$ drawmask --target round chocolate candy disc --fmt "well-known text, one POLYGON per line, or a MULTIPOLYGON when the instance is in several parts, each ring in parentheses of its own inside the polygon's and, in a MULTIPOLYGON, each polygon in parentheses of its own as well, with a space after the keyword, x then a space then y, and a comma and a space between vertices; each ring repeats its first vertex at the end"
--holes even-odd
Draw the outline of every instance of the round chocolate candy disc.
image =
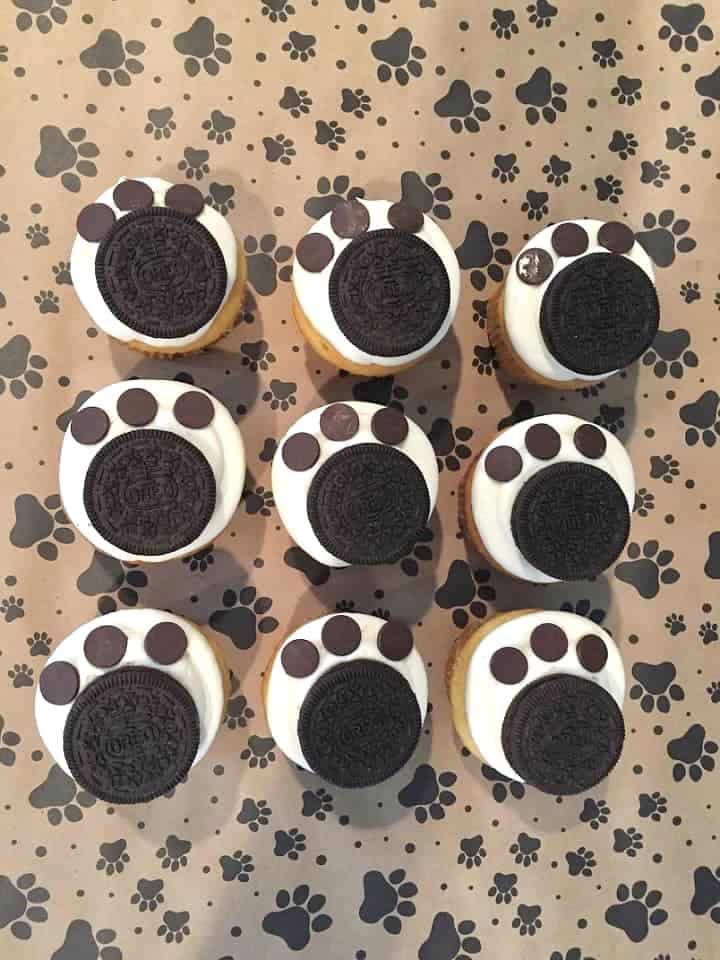
POLYGON ((79 687, 79 675, 75 666, 65 661, 58 660, 49 664, 42 670, 39 680, 40 691, 46 701, 52 704, 61 706, 69 704, 76 697, 79 687))
POLYGON ((158 406, 156 399, 148 390, 141 388, 132 388, 123 392, 117 400, 117 412, 121 419, 128 425, 139 427, 145 426, 151 422, 157 414, 158 406))
POLYGON ((127 636, 120 628, 107 624, 103 624, 90 631, 87 636, 84 643, 84 653, 89 663, 100 669, 107 669, 117 665, 124 657, 127 647, 127 636))
POLYGON ((87 445, 93 445, 100 442, 108 432, 110 425, 109 417, 104 410, 98 407, 90 406, 83 408, 73 415, 70 426, 71 435, 79 443, 87 445))

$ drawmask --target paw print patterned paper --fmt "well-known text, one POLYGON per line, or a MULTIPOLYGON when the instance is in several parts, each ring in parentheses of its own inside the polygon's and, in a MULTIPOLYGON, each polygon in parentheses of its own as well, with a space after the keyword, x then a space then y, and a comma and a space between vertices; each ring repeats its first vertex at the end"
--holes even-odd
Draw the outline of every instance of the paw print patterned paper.
POLYGON ((0 438, 0 956, 49 960, 120 960, 156 954, 175 960, 235 960, 250 956, 408 960, 531 957, 535 960, 712 960, 720 927, 720 661, 720 399, 720 269, 717 258, 720 88, 720 10, 711 2, 522 0, 196 0, 150 5, 139 0, 9 0, 0 6, 0 438), (153 606, 198 623, 233 671, 224 720, 207 758, 169 793, 130 810, 95 800, 56 763, 37 734, 32 707, 42 669, 65 637, 93 616, 153 606), (176 380, 179 389, 208 391, 240 426, 248 460, 244 497, 229 524, 204 550, 160 564, 110 558, 78 535, 59 497, 58 455, 73 415, 101 387, 131 378, 176 380), (625 749, 616 770, 593 790, 557 801, 463 750, 452 729, 443 672, 455 636, 499 611, 529 607, 577 612, 608 630, 622 654, 627 677, 625 749), (77 214, 118 178, 148 176, 195 186, 231 227, 249 265, 247 295, 235 329, 210 350, 174 362, 130 352, 98 331, 79 301, 69 262, 77 214), (309 351, 291 319, 292 265, 298 240, 339 203, 358 197, 410 203, 441 225, 460 263, 460 298, 453 332, 413 370, 374 380, 339 373, 309 351), (569 414, 605 428, 627 447, 639 492, 626 545, 611 567, 594 581, 537 585, 511 580, 466 546, 458 531, 458 487, 468 467, 501 428, 549 414, 569 414), (411 762, 380 786, 354 791, 325 782, 288 761, 266 725, 261 674, 280 640, 312 620, 341 611, 406 621, 428 674, 428 708, 411 762), (622 222, 653 263, 661 309, 658 333, 636 364, 577 392, 509 383, 487 339, 488 306, 514 268, 513 259, 538 230, 581 218, 622 222), (436 510, 418 542, 392 565, 333 569, 306 554, 283 530, 272 480, 272 456, 300 416, 324 405, 354 401, 393 406, 425 432, 440 473, 436 510))

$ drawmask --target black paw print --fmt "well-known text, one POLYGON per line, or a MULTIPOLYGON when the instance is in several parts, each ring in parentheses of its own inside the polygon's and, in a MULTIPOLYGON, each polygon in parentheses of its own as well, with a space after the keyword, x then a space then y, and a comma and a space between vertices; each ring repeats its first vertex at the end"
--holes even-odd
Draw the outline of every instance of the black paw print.
POLYGON ((270 162, 279 162, 285 165, 290 165, 296 154, 293 141, 281 133, 271 137, 264 137, 262 141, 265 151, 265 159, 270 162))
POLYGON ((432 424, 428 436, 435 452, 439 473, 445 468, 452 472, 458 472, 461 467, 461 462, 471 458, 472 452, 467 443, 474 433, 470 428, 462 426, 454 429, 452 423, 445 418, 437 418, 432 424))
POLYGON ((307 790, 303 791, 302 798, 302 808, 301 812, 303 816, 314 818, 319 821, 324 821, 328 813, 333 811, 333 797, 322 786, 315 791, 307 790))
POLYGON ((493 162, 492 177, 499 180, 503 185, 507 182, 512 183, 519 174, 521 170, 517 164, 517 156, 514 152, 507 154, 495 154, 493 162))
POLYGON ((666 181, 670 180, 670 166, 659 159, 652 162, 648 161, 642 161, 641 166, 641 175, 640 179, 642 184, 651 184, 658 188, 662 187, 666 181))
POLYGON ((637 240, 658 267, 668 267, 675 261, 676 252, 685 253, 692 251, 696 245, 696 240, 686 235, 691 226, 687 219, 676 219, 674 211, 670 209, 665 209, 657 217, 651 213, 644 214, 642 226, 646 229, 636 234, 637 240))
POLYGON ((309 113, 313 102, 309 96, 307 90, 302 89, 298 90, 292 86, 285 86, 282 98, 278 101, 278 105, 283 109, 288 111, 293 118, 297 119, 309 113))
POLYGON ((498 803, 503 803, 510 796, 517 800, 523 799, 525 795, 525 788, 524 784, 510 779, 497 771, 488 765, 483 763, 481 766, 481 771, 486 780, 493 784, 492 789, 493 799, 498 803))
POLYGON ((457 863, 464 866, 468 869, 481 866, 483 861, 486 856, 486 851, 483 845, 484 841, 482 835, 478 834, 469 838, 462 838, 459 845, 460 851, 457 858, 457 863))
POLYGON ((272 410, 280 409, 285 412, 295 405, 297 401, 295 395, 298 386, 292 382, 284 382, 278 379, 272 379, 269 386, 269 390, 263 393, 262 398, 264 401, 269 403, 272 410))
POLYGON ((335 119, 329 122, 321 121, 316 121, 316 127, 315 142, 321 145, 326 145, 333 151, 337 151, 340 145, 345 144, 345 129, 335 119))
POLYGON ((95 797, 83 790, 79 790, 75 781, 64 772, 57 764, 52 764, 44 781, 30 792, 29 799, 30 806, 35 809, 46 810, 48 822, 53 826, 57 826, 62 822, 63 818, 70 823, 75 823, 83 820, 83 810, 92 806, 97 802, 95 797))
POLYGON ((588 849, 581 845, 576 851, 569 851, 565 854, 569 875, 573 877, 581 876, 586 877, 591 877, 594 869, 597 865, 594 851, 588 849))
POLYGON ((511 9, 505 10, 494 8, 492 14, 493 18, 490 24, 490 30, 493 31, 498 39, 510 40, 513 36, 518 34, 519 30, 517 23, 515 21, 515 12, 511 9))
POLYGON ((428 820, 428 816, 433 820, 440 820, 445 818, 445 807, 453 805, 456 799, 455 795, 449 788, 455 784, 457 777, 454 773, 447 771, 437 775, 433 767, 428 764, 422 764, 417 767, 412 779, 398 794, 398 800, 403 807, 414 808, 415 817, 418 823, 423 824, 428 820))
POLYGON ((391 614, 389 609, 385 608, 376 608, 371 611, 372 615, 388 621, 391 619, 391 614))
POLYGON ((267 933, 281 938, 289 949, 296 951, 304 949, 309 943, 313 933, 320 933, 329 929, 333 922, 330 916, 319 912, 325 907, 326 897, 320 894, 310 894, 310 888, 304 883, 294 889, 292 896, 288 890, 282 888, 276 895, 275 902, 278 909, 265 915, 262 922, 262 929, 267 933))
POLYGON ((35 25, 41 34, 48 34, 52 28, 53 24, 62 25, 67 22, 67 13, 64 7, 69 6, 72 0, 45 0, 40 4, 26 0, 20 0, 20 2, 15 2, 15 6, 21 8, 22 12, 16 16, 16 25, 19 31, 26 31, 35 25))
POLYGON ((531 837, 522 831, 518 836, 516 841, 510 846, 509 852, 514 855, 515 863, 524 867, 528 867, 538 862, 538 851, 541 847, 541 843, 540 839, 531 837))
POLYGON ((618 853, 625 854, 631 858, 636 858, 638 850, 642 850, 644 846, 643 841, 643 835, 637 831, 635 827, 629 827, 626 829, 614 829, 614 836, 613 851, 618 853))
POLYGON ((177 912, 168 910, 163 913, 163 922, 158 928, 157 932, 158 936, 163 937, 167 944, 174 942, 178 944, 183 942, 184 938, 190 935, 190 928, 188 923, 190 916, 189 911, 183 911, 177 912))
POLYGON ((434 539, 434 533, 427 527, 420 531, 414 544, 408 548, 406 554, 400 561, 400 567, 405 576, 414 577, 418 576, 420 568, 419 564, 431 561, 433 557, 432 549, 429 545, 434 539))
POLYGON ((661 584, 672 584, 680 579, 680 573, 669 565, 675 556, 672 550, 660 550, 658 540, 647 540, 642 547, 636 542, 629 543, 627 550, 628 561, 623 561, 615 567, 615 575, 618 579, 633 586, 644 599, 651 599, 658 594, 661 584))
POLYGON ((670 613, 665 620, 665 626, 670 632, 671 636, 675 636, 685 631, 687 627, 684 621, 684 615, 682 614, 670 613))
POLYGON ((246 342, 240 345, 240 350, 242 361, 242 365, 248 367, 254 373, 260 370, 267 371, 270 365, 276 361, 275 355, 270 351, 267 341, 261 340, 253 342, 246 342))
POLYGON ((312 197, 305 201, 304 212, 309 216, 315 219, 319 219, 330 211, 339 203, 344 200, 350 201, 365 196, 364 188, 350 186, 350 178, 345 175, 338 175, 331 181, 326 177, 322 176, 318 179, 316 187, 318 195, 312 197))
POLYGON ((720 99, 720 69, 716 68, 712 73, 699 77, 695 82, 695 90, 700 96, 704 98, 701 103, 701 114, 705 117, 709 117, 713 116, 717 108, 717 104, 720 99))
POLYGON ((402 919, 416 915, 416 908, 412 901, 418 891, 416 884, 406 879, 406 871, 402 869, 394 869, 386 876, 378 870, 369 871, 363 876, 364 898, 359 910, 359 917, 364 923, 373 924, 382 920, 383 926, 387 933, 396 935, 402 932, 402 919))
POLYGON ((704 645, 708 645, 712 643, 717 642, 719 637, 718 632, 718 624, 708 620, 701 624, 698 631, 698 634, 704 645))
POLYGON ((183 159, 178 164, 178 170, 184 171, 187 179, 201 180, 204 175, 208 174, 210 169, 208 162, 210 153, 206 150, 197 150, 191 147, 185 147, 183 159))
POLYGON ((206 119, 202 124, 202 129, 207 131, 207 139, 214 142, 218 145, 232 142, 232 131, 236 125, 236 121, 234 117, 223 114, 222 111, 216 109, 211 112, 210 118, 206 119))
POLYGON ((666 4, 661 7, 661 16, 665 22, 658 32, 658 37, 663 40, 668 40, 668 46, 674 52, 679 52, 683 47, 690 52, 696 52, 699 47, 698 40, 707 41, 712 40, 714 35, 712 29, 704 23, 705 11, 702 5, 695 3, 687 5, 666 4))
POLYGON ((176 128, 176 124, 174 120, 174 110, 170 107, 165 107, 157 109, 153 108, 149 109, 147 115, 148 121, 145 126, 144 130, 146 134, 153 136, 156 141, 163 139, 169 139, 176 128))
POLYGON ((315 49, 316 37, 309 34, 305 34, 295 31, 290 31, 288 38, 282 45, 282 50, 288 53, 291 60, 306 63, 310 59, 315 57, 316 53, 315 49))
POLYGON ((227 882, 235 881, 247 883, 255 869, 252 856, 237 849, 232 855, 224 855, 219 858, 219 863, 222 869, 222 879, 227 882))
POLYGON ((15 620, 25 616, 24 603, 25 599, 12 595, 0 601, 0 615, 2 615, 7 623, 11 623, 15 620))
POLYGON ((630 889, 625 883, 618 885, 616 893, 618 902, 607 909, 605 916, 606 922, 611 926, 623 931, 633 943, 641 942, 647 937, 650 925, 656 926, 666 922, 668 915, 664 909, 657 909, 663 894, 657 890, 649 890, 646 881, 634 882, 630 889))
POLYGON ((181 867, 186 867, 188 863, 188 855, 192 847, 192 842, 188 840, 184 840, 173 834, 167 836, 165 844, 156 851, 156 857, 161 860, 161 865, 163 869, 169 869, 173 872, 177 872, 181 867))
POLYGON ((36 223, 28 226, 25 236, 30 242, 31 248, 35 249, 44 246, 49 245, 50 241, 48 236, 49 228, 36 223))
POLYGON ((665 483, 672 483, 674 478, 679 475, 679 461, 670 454, 666 454, 661 457, 657 456, 652 456, 650 460, 651 467, 650 474, 651 478, 656 479, 662 478, 665 483))
POLYGON ((481 567, 473 571, 467 562, 460 560, 453 560, 450 565, 445 583, 436 590, 435 602, 441 609, 452 610, 452 620, 457 629, 463 629, 469 622, 468 610, 475 618, 482 619, 487 613, 487 603, 491 603, 495 600, 496 592, 493 586, 488 583, 491 577, 490 571, 481 567))
POLYGON ((608 201, 615 204, 619 204, 619 197, 623 195, 622 181, 611 173, 603 177, 597 177, 594 181, 597 199, 603 201, 608 201))
POLYGON ((480 129, 480 123, 488 121, 491 115, 484 105, 491 100, 491 92, 481 89, 473 90, 465 80, 453 80, 447 94, 435 103, 434 108, 437 115, 443 118, 450 118, 450 128, 454 134, 458 134, 465 130, 472 133, 477 133, 480 129))
MULTIPOLYGON (((709 685, 706 689, 712 703, 715 704, 720 703, 720 681, 711 681, 709 685)), ((1 757, 0 762, 2 762, 1 757)))
POLYGON ((5 721, 2 715, 0 715, 0 765, 7 767, 13 766, 16 759, 16 753, 15 748, 21 743, 21 736, 12 730, 5 729, 5 721))
POLYGON ((182 562, 187 565, 192 573, 198 572, 205 573, 214 563, 214 555, 213 550, 214 544, 204 548, 188 557, 183 557, 182 562))
POLYGON ((261 485, 255 487, 254 490, 246 490, 243 495, 246 513, 250 515, 260 514, 262 516, 267 517, 271 515, 275 502, 273 496, 272 491, 261 485))
POLYGON ((262 635, 271 633, 278 627, 278 621, 273 617, 267 616, 272 606, 272 598, 258 595, 255 587, 247 586, 237 592, 231 589, 225 590, 222 597, 223 609, 217 610, 210 615, 209 624, 213 629, 229 638, 237 649, 244 650, 249 649, 255 644, 258 630, 262 635))
POLYGON ((594 422, 600 425, 614 434, 616 434, 625 427, 625 408, 621 406, 613 406, 606 404, 601 404, 598 415, 594 417, 594 422))
POLYGON ((468 226, 464 241, 455 251, 461 269, 470 269, 470 279, 472 286, 480 292, 486 287, 488 276, 494 283, 500 283, 504 275, 503 267, 512 264, 512 255, 505 246, 509 236, 503 232, 495 232, 490 234, 485 223, 473 220, 468 226))
POLYGON ((55 282, 59 285, 72 285, 72 281, 69 263, 61 260, 57 264, 52 266, 52 271, 55 277, 55 282))
POLYGON ((673 779, 677 782, 681 782, 687 774, 693 782, 698 782, 702 777, 704 772, 712 771, 715 767, 714 755, 718 752, 718 745, 714 741, 706 739, 706 730, 701 724, 692 724, 683 736, 669 741, 667 748, 667 752, 670 758, 675 761, 673 768, 673 779))
POLYGON ((52 643, 52 639, 46 631, 39 632, 35 631, 32 637, 26 638, 26 643, 29 648, 30 656, 48 656, 50 653, 50 647, 52 643))
POLYGON ((574 604, 569 601, 563 602, 559 608, 563 611, 570 612, 591 620, 598 625, 602 624, 606 616, 606 611, 600 608, 593 607, 591 600, 585 598, 581 598, 574 604))
POLYGON ((472 300, 472 318, 474 323, 477 323, 480 328, 485 330, 488 312, 488 300, 472 300))
POLYGON ((688 305, 696 301, 701 299, 701 295, 699 283, 694 281, 686 281, 681 284, 680 290, 680 294, 683 299, 688 305))
POLYGON ((685 125, 678 128, 670 127, 666 129, 666 140, 665 145, 666 149, 671 150, 677 149, 682 154, 687 154, 690 147, 696 146, 695 136, 695 132, 691 130, 685 125))
POLYGON ((496 904, 510 904, 514 897, 518 896, 517 883, 517 874, 513 873, 506 874, 500 873, 495 873, 493 879, 493 884, 488 891, 488 896, 495 899, 496 904))
POLYGON ((516 87, 516 96, 519 102, 527 106, 525 114, 528 123, 534 125, 539 121, 541 114, 545 121, 552 124, 556 121, 558 113, 564 113, 567 106, 564 96, 567 92, 567 86, 560 82, 553 82, 551 72, 545 67, 538 67, 528 81, 516 87))
POLYGON ((517 929, 521 936, 527 935, 534 936, 537 931, 542 928, 542 922, 541 918, 542 908, 538 905, 533 905, 519 904, 517 908, 517 916, 513 919, 512 924, 513 929, 517 929))
POLYGON ((108 614, 118 609, 118 601, 126 606, 137 606, 139 599, 138 591, 148 585, 148 575, 142 570, 121 562, 95 550, 90 565, 77 579, 77 587, 85 596, 98 596, 97 607, 99 613, 108 614), (116 597, 108 594, 116 592, 116 597))
POLYGON ((638 142, 634 134, 630 132, 626 132, 616 129, 608 146, 610 151, 619 155, 620 159, 627 160, 629 156, 634 156, 638 147, 638 142))
POLYGON ((196 19, 188 30, 175 36, 173 44, 177 52, 185 56, 184 67, 188 76, 193 77, 197 76, 200 71, 201 62, 204 70, 211 76, 216 76, 219 72, 221 64, 226 65, 230 63, 232 59, 231 51, 227 49, 232 43, 232 39, 228 34, 215 32, 215 26, 212 20, 204 16, 196 19))
POLYGON ((265 769, 271 763, 275 761, 276 755, 274 751, 275 743, 274 739, 270 737, 260 737, 256 735, 251 735, 248 739, 248 746, 240 754, 240 759, 248 761, 248 766, 252 769, 258 768, 265 769))
POLYGON ((453 191, 442 183, 442 176, 438 173, 430 173, 424 179, 417 173, 413 171, 405 171, 401 176, 401 199, 425 213, 431 213, 434 217, 444 220, 450 218, 451 212, 448 204, 453 198, 453 191))
POLYGON ((550 0, 537 0, 526 7, 529 16, 529 23, 534 25, 538 29, 550 26, 554 17, 558 14, 558 9, 548 2, 550 0))
POLYGON ((138 881, 136 887, 136 892, 130 897, 130 904, 137 906, 141 913, 149 911, 154 912, 160 904, 164 903, 164 896, 162 892, 164 887, 164 883, 161 879, 149 880, 143 878, 138 881))
POLYGON ((608 823, 608 818, 611 811, 607 804, 604 800, 595 800, 591 798, 586 798, 584 802, 583 808, 579 816, 580 822, 589 823, 593 830, 599 829, 600 825, 608 823))
POLYGON ((295 8, 290 2, 290 0, 260 0, 261 8, 261 14, 269 19, 273 23, 279 22, 286 23, 289 17, 295 14, 295 8))
POLYGON ((39 904, 46 903, 51 897, 46 889, 36 884, 36 876, 32 873, 26 873, 19 876, 13 883, 7 875, 0 876, 0 894, 3 904, 2 927, 10 926, 10 931, 16 939, 26 941, 31 938, 35 923, 45 923, 48 918, 47 910, 39 904))
POLYGON ((615 39, 610 39, 592 41, 591 45, 593 52, 593 62, 598 63, 600 67, 604 69, 608 67, 614 68, 617 64, 617 62, 623 59, 623 54, 617 47, 615 39))
POLYGON ((45 497, 42 503, 32 494, 22 494, 15 498, 15 523, 10 533, 10 541, 15 547, 26 548, 36 546, 37 553, 44 559, 50 561, 56 560, 58 556, 58 549, 55 543, 50 542, 50 537, 61 544, 69 544, 74 542, 75 536, 67 516, 62 508, 60 497, 56 494, 45 497))
POLYGON ((546 182, 558 187, 569 182, 568 174, 572 168, 572 162, 559 158, 556 154, 552 154, 547 163, 543 165, 542 171, 546 176, 546 182))
POLYGON ((342 111, 346 113, 351 113, 358 119, 364 119, 365 115, 371 111, 371 97, 361 88, 343 88, 341 92, 342 98, 340 106, 342 111))
POLYGON ((374 57, 381 62, 377 69, 378 79, 382 82, 388 82, 394 74, 396 80, 402 87, 409 83, 410 76, 417 78, 422 75, 422 66, 420 62, 426 57, 426 51, 421 47, 412 43, 413 39, 412 34, 407 28, 401 27, 387 38, 373 42, 370 47, 374 57))
POLYGON ((637 683, 631 687, 629 695, 631 700, 640 700, 641 709, 647 714, 657 707, 660 713, 669 713, 672 701, 677 702, 684 700, 684 690, 674 681, 676 677, 676 667, 668 661, 657 664, 650 664, 642 662, 636 662, 632 668, 632 674, 637 683))
POLYGON ((643 487, 636 490, 633 512, 644 518, 655 508, 655 498, 653 493, 643 487))
POLYGON ((278 279, 284 282, 290 281, 292 273, 292 265, 288 263, 292 256, 292 248, 285 245, 278 245, 276 234, 264 234, 258 239, 252 236, 247 236, 243 244, 247 259, 248 280, 256 293, 262 296, 270 296, 277 288, 278 279))
POLYGON ((476 928, 475 922, 468 920, 456 922, 451 914, 443 911, 435 915, 428 938, 420 947, 418 955, 423 960, 470 960, 470 955, 480 954, 481 948, 480 939, 473 935, 476 928))
POLYGON ((261 826, 266 826, 269 822, 272 811, 265 800, 260 800, 256 801, 251 798, 244 798, 241 809, 236 818, 237 822, 247 826, 251 832, 258 832, 261 826))
POLYGON ((549 196, 547 192, 537 192, 529 189, 526 193, 526 198, 521 207, 521 211, 527 214, 528 220, 538 222, 547 214, 549 209, 547 203, 549 196))
POLYGON ((688 426, 685 435, 685 442, 690 446, 694 446, 701 438, 705 446, 710 447, 714 446, 720 433, 720 396, 716 391, 708 390, 703 393, 697 401, 682 406, 679 411, 680 420, 688 426))
POLYGON ((225 215, 236 207, 233 198, 235 189, 232 185, 228 185, 212 182, 208 187, 208 195, 205 196, 205 202, 223 215, 225 215))
POLYGON ((472 365, 477 371, 479 375, 483 375, 492 376, 498 365, 495 355, 494 348, 489 346, 477 345, 474 348, 474 355, 472 365))
POLYGON ((144 66, 138 57, 145 52, 145 44, 136 40, 123 41, 121 34, 111 29, 102 29, 99 34, 95 43, 80 53, 80 61, 86 68, 96 70, 99 83, 105 87, 111 86, 113 79, 118 86, 126 87, 131 84, 132 76, 143 72, 144 66))
POLYGON ((376 6, 376 2, 381 3, 387 3, 391 0, 345 0, 345 5, 349 10, 354 12, 361 8, 366 13, 371 14, 375 12, 376 6))
MULTIPOLYGON (((100 152, 96 144, 86 139, 86 130, 81 127, 73 127, 67 131, 67 136, 58 126, 46 125, 40 129, 40 152, 34 163, 34 169, 42 177, 53 178, 60 174, 61 184, 69 191, 75 193, 80 191, 82 184, 81 177, 96 177, 97 168, 90 158, 96 158, 100 152)), ((0 217, 0 232, 3 232, 2 225, 0 217)))
POLYGON ((301 832, 298 827, 293 827, 289 831, 281 830, 275 832, 275 840, 274 855, 282 857, 287 856, 289 860, 296 861, 299 859, 300 854, 306 850, 306 835, 301 832))
POLYGON ((624 105, 631 106, 640 101, 642 97, 641 91, 642 83, 641 78, 629 78, 620 74, 617 78, 617 82, 611 89, 611 95, 617 99, 619 104, 624 105))
POLYGON ((96 870, 100 871, 104 871, 107 876, 111 876, 116 873, 121 874, 124 870, 126 865, 131 860, 127 851, 127 843, 125 839, 120 839, 111 843, 104 842, 99 845, 99 857, 96 863, 96 870))
POLYGON ((663 816, 667 811, 667 800, 657 790, 651 794, 641 793, 638 799, 639 804, 638 815, 644 818, 649 818, 655 822, 660 822, 663 816))
POLYGON ((13 687, 17 689, 24 687, 32 687, 34 683, 34 670, 26 664, 15 664, 14 667, 8 670, 8 676, 12 682, 13 687))

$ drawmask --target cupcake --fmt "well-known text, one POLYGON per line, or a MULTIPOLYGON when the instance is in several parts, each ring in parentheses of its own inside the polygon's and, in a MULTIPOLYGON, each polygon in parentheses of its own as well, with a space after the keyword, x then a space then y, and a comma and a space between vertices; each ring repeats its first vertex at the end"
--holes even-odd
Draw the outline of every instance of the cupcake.
POLYGON ((577 388, 609 376, 638 359, 651 344, 658 329, 659 307, 651 260, 626 224, 588 219, 564 222, 546 227, 529 240, 515 258, 504 283, 489 312, 488 331, 502 370, 509 376, 545 386, 560 388, 577 388))
POLYGON ((317 353, 333 365, 359 375, 382 376, 408 369, 427 355, 447 335, 455 316, 459 294, 459 266, 454 252, 442 229, 429 217, 405 202, 354 200, 339 203, 313 226, 297 245, 293 271, 293 311, 301 332, 317 353))
POLYGON ((137 379, 108 385, 91 396, 73 416, 62 443, 59 473, 60 494, 68 518, 99 551, 127 562, 168 560, 197 552, 216 538, 229 523, 243 494, 245 458, 242 435, 225 407, 204 391, 177 381, 137 379))
POLYGON ((74 288, 93 321, 108 335, 145 354, 170 355, 193 352, 210 345, 232 328, 245 296, 246 264, 244 255, 238 248, 231 228, 223 216, 205 203, 202 193, 194 186, 149 177, 128 180, 124 178, 100 195, 97 201, 83 208, 77 218, 77 233, 71 255, 71 271, 74 288))
POLYGON ((362 614, 337 614, 314 620, 288 636, 277 648, 264 675, 263 696, 269 729, 279 749, 294 763, 339 787, 365 787, 377 785, 397 773, 411 757, 418 742, 427 710, 427 677, 421 656, 414 646, 412 631, 405 624, 362 614))
POLYGON ((432 445, 419 426, 395 409, 366 402, 336 403, 310 411, 294 424, 279 443, 272 467, 272 490, 280 517, 293 541, 317 561, 330 567, 393 563, 408 553, 425 529, 436 502, 438 487, 438 469, 432 445))
POLYGON ((460 491, 460 523, 468 540, 495 566, 514 577, 537 583, 586 579, 597 576, 613 564, 623 550, 628 537, 635 494, 634 475, 630 458, 618 439, 607 430, 570 415, 554 414, 528 419, 501 431, 485 448, 470 466, 460 491))
POLYGON ((619 651, 609 634, 591 621, 572 613, 536 610, 505 613, 493 617, 479 627, 470 627, 459 637, 448 664, 446 678, 455 729, 466 748, 504 776, 529 784, 544 792, 556 795, 576 794, 592 788, 610 773, 621 755, 625 732, 622 710, 626 679, 619 651))
POLYGON ((97 798, 115 804, 144 803, 174 788, 207 752, 221 724, 226 704, 226 668, 200 629, 187 620, 164 611, 149 609, 130 609, 99 617, 77 628, 57 646, 40 675, 35 701, 35 714, 38 730, 52 759, 84 789, 97 798))

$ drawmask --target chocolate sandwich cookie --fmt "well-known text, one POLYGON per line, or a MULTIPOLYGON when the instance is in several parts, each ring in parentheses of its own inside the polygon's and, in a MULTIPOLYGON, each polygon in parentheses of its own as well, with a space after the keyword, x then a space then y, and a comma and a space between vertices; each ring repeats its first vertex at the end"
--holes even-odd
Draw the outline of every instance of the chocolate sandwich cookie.
POLYGON ((283 640, 265 674, 264 695, 268 723, 273 739, 290 760, 339 787, 365 787, 379 784, 395 774, 410 758, 416 748, 427 709, 427 679, 422 660, 414 645, 412 632, 405 624, 360 614, 338 614, 310 622, 283 640))
POLYGON ((107 386, 91 397, 73 416, 62 446, 60 465, 60 492, 70 520, 101 551, 124 560, 163 560, 195 552, 220 534, 233 515, 243 491, 245 460, 241 435, 226 409, 205 392, 177 381, 139 380, 107 386))
POLYGON ((469 628, 458 640, 447 667, 447 682, 455 726, 466 747, 503 775, 558 796, 576 794, 592 788, 611 772, 621 756, 625 733, 622 709, 626 679, 620 654, 610 635, 591 621, 570 612, 518 611, 495 616, 478 628, 469 628))
POLYGON ((294 541, 318 561, 333 567, 393 563, 407 554, 424 532, 437 497, 438 471, 433 449, 421 429, 397 409, 361 402, 331 404, 302 416, 279 443, 273 464, 273 493, 280 516, 294 541))
POLYGON ((187 620, 158 610, 136 609, 117 612, 83 624, 60 643, 40 675, 34 710, 39 732, 53 760, 85 790, 98 798, 114 804, 145 803, 175 787, 208 750, 223 718, 225 706, 225 667, 199 629, 187 620))

